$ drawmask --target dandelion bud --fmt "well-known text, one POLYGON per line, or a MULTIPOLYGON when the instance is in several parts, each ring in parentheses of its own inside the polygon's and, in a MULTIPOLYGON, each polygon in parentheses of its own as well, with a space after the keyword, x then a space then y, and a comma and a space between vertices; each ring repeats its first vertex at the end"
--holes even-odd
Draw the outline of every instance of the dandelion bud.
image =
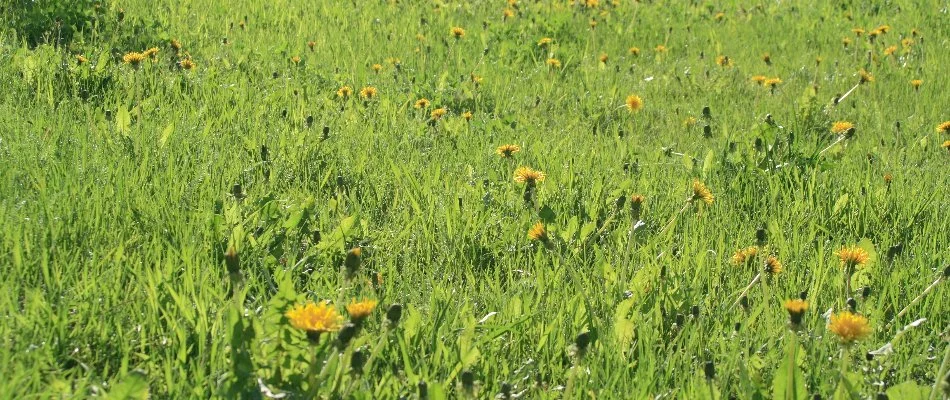
POLYGON ((226 267, 229 274, 234 275, 240 274, 240 258, 234 246, 230 246, 225 254, 226 267))
POLYGON ((323 139, 325 140, 329 138, 330 128, 329 126, 324 126, 323 129, 322 133, 323 135, 323 139))
POLYGON ((352 353, 350 365, 353 370, 357 373, 362 373, 362 370, 365 364, 366 360, 365 356, 362 350, 357 350, 352 353))
POLYGON ((427 399, 428 394, 427 389, 428 389, 427 384, 425 381, 419 381, 417 385, 419 399, 427 399))
POLYGON ((313 121, 314 123, 314 118, 312 115, 308 115, 306 119, 306 124, 308 128, 312 127, 313 121))
POLYGON ((642 195, 634 195, 630 197, 631 205, 631 211, 633 219, 639 220, 641 215, 642 209, 642 205, 645 199, 642 195))
POLYGON ((583 354, 586 350, 590 342, 590 336, 589 332, 584 332, 580 334, 575 338, 575 345, 580 353, 583 354))
POLYGON ((700 313, 700 307, 697 305, 693 305, 691 308, 691 314, 694 318, 698 318, 700 313))
POLYGON ((512 387, 510 383, 506 382, 502 382, 501 385, 500 397, 503 399, 510 399, 511 397, 511 393, 512 387))
POLYGON ((805 300, 807 299, 808 291, 806 290, 799 292, 799 297, 801 300, 805 300))
POLYGON ((684 325, 685 323, 685 317, 683 314, 677 313, 675 317, 675 323, 680 326, 684 325))
POLYGON ((397 303, 393 303, 389 308, 386 315, 387 319, 391 325, 397 325, 401 319, 402 311, 402 305, 397 303))
POLYGON ((712 131, 711 126, 707 125, 705 125, 703 129, 703 136, 706 138, 711 138, 712 136, 712 131))
POLYGON ((321 233, 319 230, 312 232, 312 245, 316 245, 320 243, 322 238, 321 233))
POLYGON ((359 268, 361 263, 361 253, 362 251, 360 247, 355 247, 348 251, 344 262, 344 266, 349 277, 355 275, 359 268))
POLYGON ((880 392, 876 394, 875 399, 878 400, 889 400, 889 398, 887 394, 883 392, 880 392))
POLYGON ((857 301, 853 298, 848 298, 847 301, 847 305, 849 309, 853 312, 855 312, 857 307, 857 301))
POLYGON ((231 194, 237 199, 243 199, 244 197, 243 189, 241 184, 233 184, 231 194))
POLYGON ((340 331, 338 335, 339 347, 341 350, 346 348, 349 343, 358 333, 359 328, 356 324, 352 323, 346 323, 340 331))
POLYGON ((702 116, 705 118, 711 118, 711 110, 709 106, 704 106, 702 110, 702 116))
POLYGON ((945 269, 943 274, 945 278, 946 277, 950 278, 950 265, 948 265, 945 269))
POLYGON ((464 389, 469 392, 474 390, 475 377, 474 373, 469 370, 466 370, 461 373, 460 380, 464 389))
POLYGON ((269 161, 269 150, 267 146, 263 144, 261 146, 260 152, 260 156, 262 161, 265 162, 269 161))
POLYGON ((867 361, 872 361, 874 358, 874 354, 870 353, 872 352, 867 352, 865 355, 866 362, 867 361))
POLYGON ((715 379, 716 372, 715 369, 715 365, 713 361, 707 361, 704 365, 704 373, 707 380, 711 380, 715 379))
POLYGON ((759 227, 756 231, 756 239, 758 246, 764 246, 767 242, 767 233, 764 227, 759 227))
POLYGON ((623 205, 624 207, 626 201, 626 197, 622 195, 615 200, 615 205, 618 210, 623 208, 623 205))
POLYGON ((740 305, 741 305, 743 309, 747 311, 749 307, 749 301, 747 297, 746 296, 742 296, 740 299, 740 305))
POLYGON ((734 325, 734 331, 737 332, 738 332, 741 327, 741 323, 740 322, 736 322, 734 325))
POLYGON ((861 292, 862 298, 866 298, 865 299, 869 297, 871 293, 871 290, 869 286, 866 286, 862 288, 861 292))

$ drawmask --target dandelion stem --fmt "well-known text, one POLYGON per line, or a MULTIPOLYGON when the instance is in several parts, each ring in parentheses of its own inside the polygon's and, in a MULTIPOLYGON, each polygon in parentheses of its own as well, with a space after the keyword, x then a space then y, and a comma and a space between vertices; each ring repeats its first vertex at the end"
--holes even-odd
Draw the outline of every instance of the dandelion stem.
POLYGON ((838 137, 835 141, 825 148, 820 151, 817 155, 820 155, 829 150, 839 143, 845 140, 847 138, 843 135, 838 137))
POLYGON ((895 316, 886 326, 887 329, 893 322, 905 315, 909 310, 912 307, 918 303, 942 281, 945 276, 941 275, 931 284, 922 292, 916 297, 895 316))
POLYGON ((835 105, 839 104, 853 92, 862 84, 860 83, 859 83, 854 86, 847 92, 841 96, 836 100, 835 105))
POLYGON ((670 220, 659 233, 658 236, 661 236, 666 233, 667 230, 672 227, 673 223, 676 221, 677 217, 687 209, 692 202, 688 200, 685 205, 679 211, 675 213, 670 220))
POLYGON ((941 364, 938 370, 935 381, 934 386, 929 397, 930 400, 934 400, 938 398, 938 394, 940 391, 940 387, 941 383, 945 380, 945 376, 947 373, 949 367, 950 369, 950 343, 948 343, 947 347, 946 345, 945 355, 941 364))
POLYGON ((739 295, 730 308, 734 308, 754 285, 760 280, 762 276, 762 274, 760 271, 754 278, 743 290, 739 295))

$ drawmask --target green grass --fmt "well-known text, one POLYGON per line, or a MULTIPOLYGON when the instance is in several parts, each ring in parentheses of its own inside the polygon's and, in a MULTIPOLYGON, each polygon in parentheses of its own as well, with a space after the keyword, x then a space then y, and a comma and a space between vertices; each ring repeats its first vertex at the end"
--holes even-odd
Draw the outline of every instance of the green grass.
MULTIPOLYGON (((0 35, 0 288, 0 393, 17 398, 86 397, 255 398, 267 390, 297 398, 417 398, 422 381, 430 398, 495 397, 506 383, 523 398, 866 398, 885 391, 893 399, 940 398, 947 362, 950 298, 943 280, 903 315, 897 316, 950 266, 948 135, 934 129, 949 118, 946 1, 830 2, 621 2, 589 9, 562 1, 520 1, 514 17, 503 21, 504 2, 351 2, 235 1, 227 7, 209 2, 121 0, 103 3, 95 19, 67 43, 32 47, 11 27, 0 35), (339 311, 353 298, 373 298, 381 304, 346 349, 335 348, 327 334, 316 347, 283 316, 296 302, 332 300, 339 311), (847 348, 828 331, 822 313, 847 309, 843 275, 835 250, 859 244, 873 260, 851 278, 856 310, 870 320, 872 334, 847 348), (732 306, 767 254, 782 260, 784 271, 749 288, 746 307, 732 306), (805 292, 810 303, 801 331, 791 331, 782 302, 805 292), (512 174, 521 165, 546 173, 530 204, 512 174), (755 245, 762 232, 767 240, 752 267, 729 263, 735 250, 755 245), (121 62, 124 53, 158 46, 157 60, 135 68, 121 62), (694 178, 705 183, 716 197, 712 205, 687 204, 694 178), (341 270, 348 248, 363 248, 362 266, 351 280, 341 270), (829 127, 839 120, 856 124, 855 135, 836 144, 829 127), (548 246, 527 239, 527 231, 542 220, 552 240, 548 246), (225 253, 232 247, 240 257, 240 275, 228 276, 225 253), (856 85, 862 67, 875 76, 836 105, 833 100, 856 85), (628 198, 636 193, 646 198, 637 229, 628 198), (783 79, 773 92, 750 81, 753 74, 783 79), (891 26, 873 42, 850 29, 891 26), (505 143, 522 146, 512 159, 501 159, 494 150, 505 143), (632 114, 623 104, 631 93, 644 99, 644 109, 632 114), (399 324, 387 323, 386 311, 394 302, 403 305, 399 324), (360 375, 350 367, 356 351, 369 360, 360 375), (188 72, 174 66, 187 53, 198 66, 188 72), (363 103, 357 93, 370 84, 379 96, 363 103), (447 106, 448 115, 432 123, 428 111, 447 106), (433 103, 425 112, 412 107, 423 96, 433 103), (347 84, 354 96, 342 101, 335 92, 347 84), (717 66, 719 54, 734 60, 731 68, 717 66), (458 41, 448 33, 456 25, 467 31, 458 41), (543 36, 555 39, 549 50, 536 45, 543 36), (168 45, 172 38, 183 43, 181 56, 168 45), (891 353, 866 357, 889 342, 891 353), (559 70, 545 64, 549 56, 562 61, 559 70), (584 350, 577 348, 579 334, 591 340, 584 350)), ((18 3, 7 7, 1 20, 18 19, 18 3)))

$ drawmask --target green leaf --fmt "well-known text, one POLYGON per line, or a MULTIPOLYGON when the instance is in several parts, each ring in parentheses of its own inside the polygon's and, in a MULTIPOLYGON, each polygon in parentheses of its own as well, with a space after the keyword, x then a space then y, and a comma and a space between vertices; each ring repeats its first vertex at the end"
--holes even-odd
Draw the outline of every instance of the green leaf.
POLYGON ((119 132, 124 134, 128 134, 131 123, 131 116, 126 106, 124 105, 119 105, 116 112, 115 119, 116 128, 119 132))
POLYGON ((832 213, 836 216, 841 211, 848 205, 849 199, 849 195, 846 193, 840 196, 834 205, 832 213))
POLYGON ((159 140, 159 147, 163 149, 167 142, 167 141, 175 129, 175 123, 171 123, 163 130, 159 140))
POLYGON ((773 386, 773 399, 795 400, 807 399, 807 390, 803 373, 798 367, 797 359, 804 351, 799 344, 797 340, 789 340, 786 346, 785 354, 781 365, 775 373, 772 384, 773 386))
POLYGON ((117 400, 138 399, 145 400, 149 398, 149 389, 148 382, 144 374, 140 372, 132 372, 124 377, 121 381, 113 385, 111 389, 105 397, 108 400, 117 400))
POLYGON ((905 381, 888 389, 886 392, 889 398, 893 399, 912 400, 923 400, 927 399, 931 388, 919 385, 913 381, 905 381))

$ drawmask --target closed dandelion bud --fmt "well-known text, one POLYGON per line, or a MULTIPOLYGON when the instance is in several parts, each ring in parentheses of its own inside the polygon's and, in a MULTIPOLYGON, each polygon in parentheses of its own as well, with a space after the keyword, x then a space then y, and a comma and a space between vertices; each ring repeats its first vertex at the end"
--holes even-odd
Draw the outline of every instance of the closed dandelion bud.
POLYGON ((848 298, 847 301, 848 308, 853 312, 855 312, 857 307, 857 301, 853 298, 848 298))
POLYGON ((242 199, 244 196, 242 185, 238 184, 233 184, 231 194, 237 199, 242 199))
POLYGON ((680 326, 684 325, 685 323, 685 317, 683 314, 677 313, 675 317, 675 323, 680 326))
POLYGON ((580 353, 583 354, 586 350, 590 342, 590 336, 589 332, 584 332, 580 334, 575 338, 575 345, 580 353))
POLYGON ((348 251, 344 262, 344 266, 348 275, 350 276, 355 275, 359 268, 361 263, 361 253, 362 251, 360 247, 355 247, 348 251))
POLYGON ((749 306, 749 301, 747 297, 745 296, 744 296, 740 298, 740 305, 741 305, 743 309, 748 310, 749 306))
POLYGON ((944 270, 944 274, 943 272, 944 277, 950 278, 950 265, 948 265, 944 270))
POLYGON ((357 350, 352 353, 350 365, 353 371, 357 373, 361 373, 366 361, 366 358, 362 350, 357 350))
POLYGON ((642 205, 645 199, 642 195, 634 195, 630 197, 631 205, 631 213, 634 220, 639 220, 642 212, 642 205))
POLYGON ((260 156, 262 161, 265 162, 269 161, 269 150, 267 146, 263 144, 261 146, 260 152, 260 156))
POLYGON ((709 106, 704 106, 702 110, 702 116, 705 118, 711 118, 711 110, 709 106))
POLYGON ((869 297, 871 293, 871 290, 869 286, 866 286, 862 288, 861 292, 862 298, 866 298, 865 299, 869 297))
POLYGON ((693 305, 691 309, 691 314, 694 318, 698 318, 700 313, 700 307, 697 305, 693 305))
POLYGON ((309 129, 312 125, 314 121, 314 117, 312 115, 308 115, 306 119, 306 124, 309 129))
POLYGON ((707 380, 711 380, 715 379, 716 372, 715 369, 715 365, 713 361, 707 361, 704 365, 704 373, 707 380))
POLYGON ((623 205, 624 207, 626 201, 626 197, 622 195, 615 200, 615 205, 618 210, 623 208, 623 205))
POLYGON ((358 333, 359 328, 356 324, 352 323, 346 323, 341 329, 338 334, 339 346, 340 349, 345 349, 350 342, 358 333))
POLYGON ((875 399, 878 400, 889 400, 889 398, 887 394, 882 392, 880 392, 876 394, 875 399))
POLYGON ((734 331, 737 332, 738 332, 741 327, 741 323, 740 322, 736 322, 734 325, 734 331))
POLYGON ((502 382, 501 385, 500 395, 502 399, 510 399, 511 397, 511 393, 512 387, 510 383, 506 382, 502 382))
POLYGON ((866 362, 867 361, 872 361, 874 358, 874 354, 870 353, 872 352, 867 352, 865 355, 866 362))
POLYGON ((703 135, 705 138, 709 138, 712 137, 712 133, 711 126, 707 125, 705 125, 703 129, 703 135))
POLYGON ((234 246, 230 246, 225 254, 226 267, 229 274, 234 275, 240 274, 240 259, 238 254, 234 246))
POLYGON ((401 319, 402 311, 402 305, 397 303, 393 303, 390 307, 387 312, 386 316, 389 323, 393 325, 397 325, 401 319))
POLYGON ((469 370, 466 370, 461 373, 460 380, 463 387, 466 391, 470 391, 474 390, 475 377, 474 373, 469 370))
POLYGON ((323 129, 322 133, 323 135, 323 139, 325 140, 329 138, 330 128, 329 126, 324 126, 323 129))
POLYGON ((802 300, 806 300, 808 295, 807 289, 799 293, 799 298, 802 300))
POLYGON ((427 399, 428 397, 428 387, 426 382, 424 381, 420 381, 417 385, 419 399, 427 399))
POLYGON ((764 227, 759 227, 756 231, 756 237, 757 243, 760 247, 761 246, 765 245, 767 242, 767 233, 764 227))
POLYGON ((275 79, 277 79, 279 77, 279 73, 276 71, 275 70, 272 74, 272 78, 275 79))

